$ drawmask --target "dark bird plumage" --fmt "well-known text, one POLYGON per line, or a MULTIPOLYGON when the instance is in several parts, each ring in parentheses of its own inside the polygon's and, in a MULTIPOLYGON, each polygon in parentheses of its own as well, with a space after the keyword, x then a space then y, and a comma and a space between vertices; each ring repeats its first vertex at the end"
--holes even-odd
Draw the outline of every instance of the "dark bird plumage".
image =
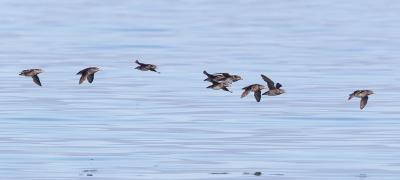
POLYGON ((208 77, 203 81, 207 81, 212 82, 212 81, 217 82, 221 80, 222 79, 230 77, 229 73, 219 73, 211 74, 207 73, 204 69, 203 74, 204 74, 208 77))
POLYGON ((227 87, 231 87, 231 85, 227 83, 223 83, 212 81, 213 84, 207 87, 208 88, 216 90, 220 90, 221 89, 225 91, 231 92, 232 94, 232 91, 228 90, 227 87))
POLYGON ((44 71, 40 69, 26 69, 28 70, 24 70, 18 75, 32 77, 33 80, 37 85, 42 86, 40 80, 38 76, 38 74, 43 73, 44 71))
POLYGON ((270 90, 264 93, 263 94, 263 95, 274 96, 279 95, 285 93, 286 93, 286 91, 282 89, 279 88, 283 86, 279 83, 276 84, 276 86, 274 86, 275 83, 270 79, 264 75, 261 74, 261 76, 266 83, 267 81, 267 85, 269 89, 270 90))
POLYGON ((212 81, 219 82, 232 83, 241 80, 243 80, 243 78, 237 75, 231 75, 228 73, 219 73, 211 74, 207 73, 204 69, 203 73, 208 77, 203 81, 207 81, 212 82, 212 81))
POLYGON ((84 69, 80 71, 75 75, 77 75, 81 74, 82 75, 79 81, 79 84, 82 84, 85 80, 86 78, 90 84, 91 83, 92 83, 94 79, 94 73, 99 72, 97 71, 101 71, 101 69, 96 67, 91 67, 84 69))
POLYGON ((219 80, 221 82, 231 83, 236 82, 240 80, 244 80, 243 79, 241 76, 235 75, 231 75, 228 77, 226 77, 219 80))
POLYGON ((159 73, 160 75, 160 72, 158 72, 154 69, 158 69, 159 68, 155 65, 151 64, 147 64, 141 63, 137 60, 134 62, 139 65, 139 66, 134 69, 137 69, 143 71, 149 71, 147 70, 153 71, 159 73))
POLYGON ((258 84, 252 84, 254 85, 250 85, 243 88, 241 89, 246 90, 242 93, 241 98, 242 98, 247 96, 250 92, 254 92, 254 96, 257 102, 260 102, 261 98, 261 91, 262 89, 266 89, 266 87, 262 85, 258 84))
POLYGON ((349 96, 348 100, 353 99, 351 98, 356 97, 361 98, 360 105, 360 109, 362 109, 366 106, 368 99, 368 95, 375 94, 372 90, 358 90, 354 91, 351 95, 350 93, 349 96))

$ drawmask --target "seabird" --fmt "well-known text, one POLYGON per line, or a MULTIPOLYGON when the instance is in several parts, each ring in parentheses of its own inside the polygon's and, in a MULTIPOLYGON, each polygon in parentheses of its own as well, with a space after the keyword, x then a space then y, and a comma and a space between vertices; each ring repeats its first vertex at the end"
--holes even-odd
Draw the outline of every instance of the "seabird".
POLYGON ((220 90, 221 89, 225 91, 231 92, 232 94, 232 91, 228 90, 227 87, 231 87, 231 85, 227 83, 223 83, 212 81, 213 84, 207 87, 208 88, 216 90, 220 90))
POLYGON ((28 70, 24 70, 18 75, 32 77, 33 80, 37 85, 42 86, 38 76, 38 74, 43 73, 44 71, 40 69, 26 69, 28 70))
POLYGON ((147 64, 141 63, 137 60, 134 62, 137 63, 139 66, 134 69, 137 69, 143 71, 149 71, 147 70, 153 71, 159 73, 160 75, 160 72, 158 72, 154 69, 158 69, 159 68, 155 65, 151 64, 147 64))
POLYGON ((258 84, 254 84, 243 88, 241 89, 246 90, 242 93, 241 98, 242 98, 247 96, 250 92, 254 92, 254 96, 257 102, 260 102, 261 98, 261 91, 262 89, 266 89, 266 87, 262 85, 258 84))
POLYGON ((211 74, 207 73, 204 69, 203 74, 204 74, 208 77, 203 81, 207 81, 211 82, 213 81, 217 82, 221 80, 222 79, 232 77, 228 74, 230 73, 219 73, 211 74))
POLYGON ((350 93, 348 100, 353 99, 351 98, 356 97, 361 98, 360 105, 360 109, 362 109, 366 106, 368 99, 368 95, 375 94, 372 90, 358 90, 354 91, 351 95, 350 93))
POLYGON ((279 88, 283 86, 279 83, 276 83, 276 86, 274 86, 275 83, 270 79, 264 75, 261 74, 261 76, 266 83, 267 81, 267 84, 269 89, 270 90, 264 93, 263 94, 263 95, 274 96, 279 95, 285 93, 286 93, 286 91, 282 89, 279 88))
POLYGON ((94 73, 99 72, 97 71, 101 71, 101 69, 96 67, 91 67, 84 69, 80 71, 75 75, 77 75, 81 74, 82 75, 79 81, 79 84, 81 84, 85 81, 86 77, 88 81, 90 83, 92 83, 94 79, 94 73))

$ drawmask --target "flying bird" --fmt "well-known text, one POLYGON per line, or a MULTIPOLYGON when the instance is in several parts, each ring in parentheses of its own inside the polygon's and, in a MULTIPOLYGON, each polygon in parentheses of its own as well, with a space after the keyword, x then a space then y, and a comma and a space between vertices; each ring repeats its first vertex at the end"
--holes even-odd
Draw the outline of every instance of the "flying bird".
POLYGON ((266 89, 266 87, 262 85, 258 84, 254 84, 243 88, 241 89, 246 90, 242 93, 241 98, 242 98, 247 96, 250 92, 254 92, 254 96, 257 102, 260 102, 261 98, 261 91, 262 89, 266 89))
POLYGON ((211 82, 213 81, 217 82, 221 80, 222 79, 230 77, 229 73, 219 73, 211 74, 207 73, 204 69, 203 74, 204 74, 208 77, 203 81, 207 81, 211 82))
POLYGON ((44 71, 40 69, 26 69, 28 70, 24 70, 18 75, 32 77, 33 80, 37 85, 42 86, 40 80, 38 76, 38 74, 43 73, 44 71))
POLYGON ((349 96, 348 100, 353 99, 351 98, 356 97, 361 98, 360 105, 360 109, 362 109, 366 106, 368 99, 368 95, 375 94, 372 90, 358 90, 354 91, 351 95, 350 93, 349 96))
POLYGON ((212 81, 213 84, 207 87, 208 88, 216 90, 220 90, 221 89, 225 91, 231 92, 232 94, 232 91, 228 90, 227 87, 231 87, 231 85, 227 83, 223 83, 212 81))
POLYGON ((134 69, 137 69, 143 71, 149 71, 147 70, 153 71, 159 73, 160 75, 160 72, 158 72, 154 69, 158 69, 159 68, 155 65, 151 64, 147 64, 141 63, 137 60, 134 62, 137 63, 139 66, 134 69))
POLYGON ((270 79, 264 75, 261 74, 261 76, 266 83, 267 81, 267 85, 269 89, 270 90, 264 93, 263 94, 263 95, 274 96, 279 95, 285 93, 286 93, 286 91, 282 89, 279 88, 283 86, 279 83, 276 83, 276 86, 274 86, 275 83, 270 79))
POLYGON ((97 71, 101 71, 101 69, 96 67, 91 67, 84 69, 80 71, 75 75, 77 75, 81 74, 82 75, 79 81, 79 84, 81 84, 85 81, 86 77, 88 81, 90 83, 92 83, 94 79, 94 73, 99 72, 97 71))

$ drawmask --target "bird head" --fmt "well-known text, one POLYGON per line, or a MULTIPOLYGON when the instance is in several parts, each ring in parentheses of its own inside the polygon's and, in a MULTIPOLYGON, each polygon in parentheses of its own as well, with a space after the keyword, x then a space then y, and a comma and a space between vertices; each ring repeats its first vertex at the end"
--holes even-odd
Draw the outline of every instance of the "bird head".
POLYGON ((45 72, 45 71, 41 69, 37 69, 38 74, 39 73, 41 73, 45 72))
POLYGON ((157 69, 159 68, 155 65, 151 65, 151 68, 153 69, 157 69))
POLYGON ((237 81, 239 80, 243 80, 243 78, 242 77, 237 75, 233 75, 232 77, 237 81))
POLYGON ((371 90, 367 90, 368 94, 368 95, 372 94, 376 94, 371 90))

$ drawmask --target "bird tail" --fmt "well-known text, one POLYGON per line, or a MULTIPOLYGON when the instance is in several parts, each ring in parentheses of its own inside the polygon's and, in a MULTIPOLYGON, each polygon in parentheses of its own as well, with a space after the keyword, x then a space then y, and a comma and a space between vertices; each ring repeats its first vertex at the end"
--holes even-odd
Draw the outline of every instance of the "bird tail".
POLYGON ((211 78, 209 77, 203 80, 206 81, 212 82, 211 78))
POLYGON ((349 100, 353 98, 355 96, 352 94, 351 93, 348 99, 349 100))

